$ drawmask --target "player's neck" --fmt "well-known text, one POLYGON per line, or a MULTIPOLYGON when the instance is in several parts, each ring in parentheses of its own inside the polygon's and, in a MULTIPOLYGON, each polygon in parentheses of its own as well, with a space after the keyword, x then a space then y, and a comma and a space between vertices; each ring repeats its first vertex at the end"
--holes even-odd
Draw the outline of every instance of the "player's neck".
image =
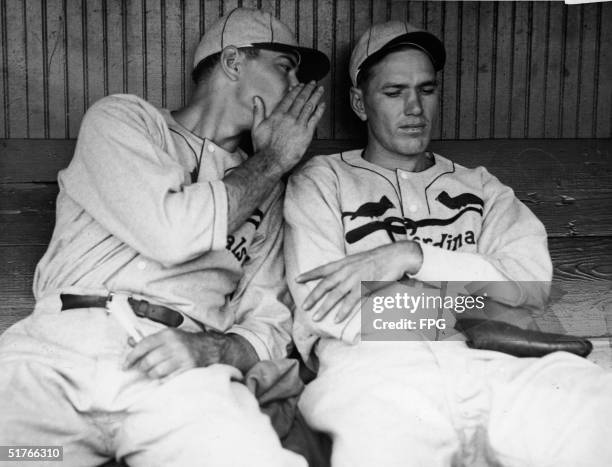
POLYGON ((434 162, 427 151, 412 155, 397 154, 372 144, 368 143, 363 155, 364 159, 371 163, 394 171, 398 169, 409 172, 421 172, 432 166, 434 162))
POLYGON ((236 113, 232 106, 228 104, 228 100, 223 93, 215 89, 206 89, 199 87, 194 92, 193 96, 186 106, 172 113, 174 119, 181 125, 189 131, 203 139, 208 139, 229 152, 235 151, 240 141, 241 133, 244 129, 236 117, 236 113))

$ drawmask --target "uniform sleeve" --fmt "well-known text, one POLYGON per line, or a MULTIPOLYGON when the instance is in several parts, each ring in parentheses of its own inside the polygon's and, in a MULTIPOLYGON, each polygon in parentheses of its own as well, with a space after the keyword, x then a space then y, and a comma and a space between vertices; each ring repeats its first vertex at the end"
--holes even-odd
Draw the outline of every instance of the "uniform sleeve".
POLYGON ((552 278, 552 265, 547 245, 547 236, 544 226, 530 210, 516 198, 512 189, 504 185, 484 168, 480 168, 483 184, 485 201, 481 233, 477 241, 477 253, 456 252, 445 250, 428 245, 422 245, 424 259, 422 267, 414 277, 423 281, 475 281, 504 283, 504 287, 498 286, 493 289, 498 295, 493 297, 513 306, 526 305, 542 306, 547 298, 552 278))
POLYGON ((341 213, 337 197, 337 179, 329 168, 317 166, 307 166, 299 172, 290 177, 285 198, 284 213, 286 225, 284 250, 289 288, 296 304, 294 331, 294 340, 304 360, 308 362, 311 348, 319 337, 332 337, 350 343, 356 342, 360 329, 360 314, 354 311, 350 320, 339 324, 333 323, 339 306, 338 304, 321 321, 315 322, 311 319, 315 310, 304 311, 302 304, 312 289, 317 285, 318 281, 312 281, 305 284, 298 284, 294 279, 300 274, 325 264, 344 258, 345 254, 341 213))
POLYGON ((168 266, 185 262, 211 250, 222 250, 225 246, 227 231, 227 195, 223 182, 219 180, 206 183, 187 184, 188 177, 185 168, 165 151, 163 141, 163 118, 151 105, 123 97, 113 96, 100 101, 88 111, 82 123, 73 159, 68 168, 60 174, 60 184, 70 197, 74 200, 108 231, 143 255, 168 266))
POLYGON ((248 251, 249 258, 244 264, 244 274, 228 306, 232 309, 235 317, 235 324, 227 331, 243 336, 254 348, 260 360, 280 358, 286 357, 291 347, 291 332, 292 320, 291 307, 292 303, 286 285, 284 264, 282 255, 283 243, 282 190, 276 192, 276 198, 262 220, 253 243, 248 251))

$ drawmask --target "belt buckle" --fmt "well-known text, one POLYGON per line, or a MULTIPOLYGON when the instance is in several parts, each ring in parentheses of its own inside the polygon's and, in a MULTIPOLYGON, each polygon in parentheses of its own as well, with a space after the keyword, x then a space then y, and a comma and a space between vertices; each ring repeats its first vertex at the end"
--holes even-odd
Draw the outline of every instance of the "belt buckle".
POLYGON ((117 294, 113 292, 110 292, 107 297, 106 306, 107 313, 113 316, 121 326, 136 343, 142 340, 144 336, 142 334, 134 325, 134 314, 130 306, 127 301, 128 297, 124 294, 117 294))

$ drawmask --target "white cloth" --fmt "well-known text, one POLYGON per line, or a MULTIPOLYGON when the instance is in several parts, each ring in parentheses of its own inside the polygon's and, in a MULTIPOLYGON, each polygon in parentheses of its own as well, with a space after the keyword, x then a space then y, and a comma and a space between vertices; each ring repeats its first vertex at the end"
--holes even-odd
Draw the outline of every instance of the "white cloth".
POLYGON ((363 160, 359 150, 330 156, 316 156, 290 178, 285 203, 286 234, 285 253, 289 286, 296 302, 293 339, 307 362, 314 346, 320 365, 318 377, 305 389, 299 404, 308 424, 333 436, 333 467, 386 466, 418 466, 599 467, 612 465, 612 374, 577 356, 559 352, 540 359, 521 359, 497 352, 468 349, 464 342, 360 342, 359 313, 345 323, 334 324, 334 310, 319 323, 312 320, 313 311, 305 312, 301 303, 317 283, 296 284, 297 275, 324 264, 395 241, 411 239, 420 243, 424 254, 423 267, 413 277, 423 281, 505 281, 516 285, 517 294, 509 300, 513 305, 538 304, 546 297, 553 272, 543 224, 502 184, 482 167, 470 170, 435 154, 433 166, 419 173, 387 170, 363 160), (536 287, 525 287, 525 281, 537 281, 536 287))
MULTIPOLYGON (((260 412, 257 400, 241 382, 242 376, 238 370, 228 365, 217 365, 189 370, 164 382, 148 378, 137 370, 123 370, 122 366, 129 349, 122 327, 102 309, 79 309, 60 312, 58 306, 50 306, 47 299, 31 316, 13 326, 0 337, 0 439, 3 445, 54 445, 63 447, 63 465, 77 467, 99 465, 112 456, 125 460, 131 467, 206 466, 228 467, 233 465, 299 467, 307 466, 304 459, 282 447, 268 417, 260 412)), ((160 326, 143 318, 137 322, 144 335, 157 331, 160 326)))
POLYGON ((337 340, 324 340, 319 346, 320 370, 316 379, 306 387, 298 404, 307 422, 315 429, 330 433, 333 440, 332 466, 337 467, 356 467, 378 465, 388 467, 488 466, 527 467, 606 467, 612 464, 612 374, 586 360, 564 352, 558 352, 539 359, 521 359, 497 352, 473 350, 458 342, 363 342, 352 346, 337 340))
POLYGON ((89 109, 83 120, 73 158, 69 166, 59 174, 60 191, 57 202, 55 227, 49 247, 37 267, 34 282, 35 299, 60 292, 104 295, 111 291, 127 293, 181 312, 207 328, 240 334, 250 342, 261 359, 285 357, 290 339, 291 315, 287 302, 282 255, 282 187, 278 186, 247 222, 234 232, 227 232, 227 194, 221 178, 247 158, 243 152, 229 153, 211 141, 202 139, 182 128, 166 110, 158 110, 137 96, 115 95, 100 100, 89 109))
POLYGON ((293 334, 296 345, 305 361, 309 362, 311 349, 320 336, 333 337, 352 343, 359 338, 359 313, 353 319, 341 324, 334 323, 334 309, 320 322, 312 322, 313 312, 304 313, 301 304, 317 282, 298 284, 294 280, 299 274, 327 263, 395 241, 412 240, 420 242, 424 256, 423 265, 414 278, 425 281, 505 281, 516 286, 517 294, 505 303, 516 305, 527 303, 538 304, 546 297, 552 276, 552 268, 544 226, 528 208, 515 197, 513 191, 482 167, 470 170, 435 153, 433 166, 422 172, 393 171, 365 161, 361 149, 328 156, 316 156, 289 178, 284 207, 285 225, 285 255, 288 283, 296 305, 293 334))

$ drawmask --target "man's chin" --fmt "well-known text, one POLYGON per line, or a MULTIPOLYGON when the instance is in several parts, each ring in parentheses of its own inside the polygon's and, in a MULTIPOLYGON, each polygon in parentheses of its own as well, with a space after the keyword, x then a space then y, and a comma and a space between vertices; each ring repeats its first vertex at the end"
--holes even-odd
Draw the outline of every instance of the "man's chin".
POLYGON ((407 141, 404 137, 398 146, 398 152, 405 156, 416 156, 424 152, 427 148, 429 144, 429 138, 412 138, 407 141))

